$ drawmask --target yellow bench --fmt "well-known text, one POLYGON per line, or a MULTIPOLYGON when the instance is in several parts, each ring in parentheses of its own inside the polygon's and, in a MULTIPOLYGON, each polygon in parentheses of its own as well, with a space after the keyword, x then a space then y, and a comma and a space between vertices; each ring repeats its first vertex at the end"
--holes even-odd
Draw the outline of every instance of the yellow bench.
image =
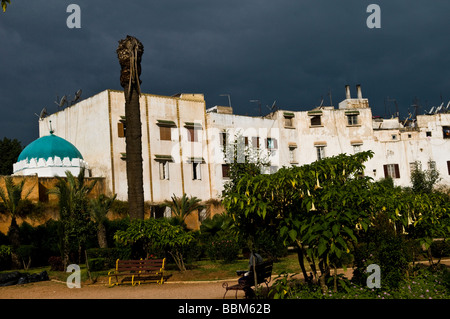
POLYGON ((108 273, 109 281, 109 286, 119 285, 119 276, 123 277, 120 283, 123 283, 129 281, 133 286, 142 282, 151 281, 156 282, 160 284, 164 284, 164 277, 165 257, 164 259, 126 260, 122 260, 118 259, 116 262, 116 268, 108 273), (115 283, 112 283, 112 278, 115 277, 116 281, 115 283))

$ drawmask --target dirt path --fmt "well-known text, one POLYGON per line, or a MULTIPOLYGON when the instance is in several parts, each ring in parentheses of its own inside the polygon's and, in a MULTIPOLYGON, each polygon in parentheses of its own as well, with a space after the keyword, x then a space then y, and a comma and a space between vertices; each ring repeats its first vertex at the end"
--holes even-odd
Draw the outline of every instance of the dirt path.
MULTIPOLYGON (((237 278, 231 279, 206 282, 192 282, 168 281, 162 285, 151 283, 134 286, 128 285, 109 287, 106 281, 91 284, 89 282, 82 283, 81 288, 68 288, 65 282, 55 280, 4 287, 0 287, 0 299, 222 299, 226 290, 221 286, 225 281, 230 285, 237 283, 237 278)), ((338 269, 338 273, 344 273, 347 278, 351 278, 353 269, 349 268, 345 273, 342 269, 338 269)), ((226 299, 235 299, 235 291, 229 291, 226 296, 226 299)), ((243 291, 238 291, 237 298, 241 300, 244 296, 243 291)), ((450 265, 450 259, 441 261, 444 264, 450 265)))
MULTIPOLYGON (((151 283, 134 286, 128 285, 109 287, 106 283, 86 284, 82 284, 80 288, 68 288, 65 282, 51 280, 51 281, 40 282, 4 287, 0 287, 0 299, 222 299, 225 291, 222 285, 223 281, 190 283, 168 282, 162 285, 151 283)), ((234 293, 227 293, 227 298, 234 298, 234 293)), ((238 291, 238 298, 243 298, 244 294, 238 291)), ((236 280, 229 280, 230 285, 236 283, 236 280)))
MULTIPOLYGON (((205 282, 203 281, 195 282, 191 281, 187 282, 172 281, 168 281, 162 285, 150 283, 133 286, 129 285, 124 285, 109 287, 106 282, 102 282, 94 284, 89 284, 89 281, 81 284, 81 288, 68 288, 65 282, 55 280, 3 287, 0 287, 0 299, 222 299, 226 291, 222 286, 225 282, 232 285, 237 283, 237 278, 231 279, 205 282)), ((235 291, 229 291, 226 295, 226 299, 235 299, 235 291)), ((240 299, 244 298, 244 291, 237 291, 237 298, 240 299)), ((347 270, 346 276, 351 275, 351 270, 347 270)))

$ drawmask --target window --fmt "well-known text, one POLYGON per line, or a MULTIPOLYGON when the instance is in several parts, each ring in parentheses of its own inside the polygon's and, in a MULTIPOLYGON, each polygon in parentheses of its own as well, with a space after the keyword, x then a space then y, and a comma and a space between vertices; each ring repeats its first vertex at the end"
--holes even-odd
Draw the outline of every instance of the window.
POLYGON ((222 177, 225 178, 229 178, 230 176, 230 165, 228 164, 222 164, 222 177))
POLYGON ((450 126, 443 126, 443 138, 446 139, 450 139, 450 126))
POLYGON ((410 171, 411 172, 415 171, 416 169, 420 169, 421 165, 420 161, 414 161, 416 162, 411 162, 409 163, 410 171))
POLYGON ((193 142, 197 142, 198 140, 198 130, 200 130, 202 129, 202 125, 199 123, 189 122, 185 122, 185 128, 187 129, 188 133, 188 141, 193 142))
POLYGON ((160 126, 160 140, 166 140, 170 141, 171 139, 171 127, 165 126, 160 126))
POLYGON ((227 133, 225 132, 221 132, 219 137, 220 139, 220 144, 224 151, 226 151, 227 143, 227 133))
POLYGON ((399 165, 397 164, 386 164, 388 165, 383 165, 385 178, 400 178, 399 165))
POLYGON ((266 141, 266 145, 267 149, 271 150, 276 149, 277 149, 277 140, 274 138, 267 138, 266 141))
POLYGON ((201 180, 201 163, 195 162, 193 162, 192 165, 192 179, 195 180, 201 180))
POLYGON ((348 123, 349 126, 353 125, 357 125, 358 123, 358 115, 356 114, 350 114, 352 115, 347 115, 347 119, 348 123))
POLYGON ((447 161, 448 174, 450 175, 450 161, 447 161))
POLYGON ((436 162, 434 161, 430 161, 429 160, 428 165, 429 170, 435 170, 436 168, 436 162))
POLYGON ((311 126, 319 126, 323 125, 321 123, 321 115, 315 115, 311 117, 311 126))
POLYGON ((284 126, 290 128, 292 128, 294 126, 293 123, 293 119, 295 115, 294 113, 288 112, 284 112, 284 126))
POLYGON ((252 147, 255 148, 259 149, 260 147, 260 137, 252 137, 252 147))
POLYGON ((427 131, 426 133, 426 137, 432 137, 432 132, 431 131, 427 131))
POLYGON ((392 140, 397 140, 397 135, 393 134, 394 135, 391 135, 392 140))
POLYGON ((160 161, 159 164, 159 168, 160 180, 169 180, 169 162, 167 161, 160 161))
POLYGON ((187 128, 188 132, 188 141, 193 142, 197 142, 198 140, 197 134, 197 130, 196 130, 193 128, 187 128))
POLYGON ((355 154, 362 151, 361 146, 363 145, 361 144, 353 144, 352 147, 353 145, 353 150, 354 154, 355 154))
POLYGON ((296 146, 289 146, 289 159, 290 163, 296 163, 296 158, 295 154, 296 150, 296 146))
POLYGON ((325 158, 325 146, 316 146, 317 156, 317 160, 321 160, 321 159, 325 158))

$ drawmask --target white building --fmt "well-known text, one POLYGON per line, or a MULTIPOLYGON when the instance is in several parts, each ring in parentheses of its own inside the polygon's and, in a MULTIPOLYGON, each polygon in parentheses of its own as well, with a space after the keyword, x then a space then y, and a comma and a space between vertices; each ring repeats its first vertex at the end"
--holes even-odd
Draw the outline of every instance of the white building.
MULTIPOLYGON (((373 118, 368 100, 362 97, 361 87, 357 85, 357 98, 351 98, 350 89, 346 86, 346 99, 339 104, 338 108, 327 106, 305 111, 294 111, 278 110, 264 117, 256 117, 235 115, 230 107, 217 106, 206 110, 203 94, 178 94, 172 97, 144 94, 140 97, 142 130, 144 195, 146 201, 158 203, 174 195, 180 196, 184 193, 204 200, 219 198, 227 177, 227 160, 223 154, 224 147, 239 135, 245 146, 267 155, 270 162, 269 173, 283 166, 301 165, 342 153, 352 154, 359 151, 372 150, 376 155, 366 163, 365 174, 376 179, 392 176, 396 185, 409 186, 412 163, 419 160, 426 170, 429 161, 439 170, 443 184, 450 185, 450 135, 450 113, 418 116, 415 128, 405 127, 396 119, 381 119, 373 118)), ((40 120, 40 136, 46 135, 51 125, 56 134, 75 145, 89 164, 92 177, 106 177, 106 186, 111 193, 117 193, 119 199, 127 199, 126 159, 124 131, 126 127, 124 94, 120 91, 107 90, 40 120)))

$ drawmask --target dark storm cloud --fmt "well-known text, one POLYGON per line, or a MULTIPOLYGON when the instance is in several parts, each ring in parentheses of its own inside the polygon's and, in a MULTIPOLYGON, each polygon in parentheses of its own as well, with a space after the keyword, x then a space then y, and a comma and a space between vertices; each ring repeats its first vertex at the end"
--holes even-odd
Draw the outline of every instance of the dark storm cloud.
POLYGON ((261 99, 264 108, 275 100, 281 109, 306 110, 318 105, 323 97, 325 104, 329 104, 328 91, 332 91, 332 99, 335 106, 344 98, 344 86, 349 83, 355 96, 355 84, 361 84, 364 96, 368 98, 375 114, 385 115, 384 98, 396 98, 404 116, 416 95, 424 106, 421 112, 440 102, 441 93, 445 102, 450 99, 448 70, 450 65, 448 36, 450 28, 450 21, 447 17, 450 7, 449 1, 437 0, 431 5, 425 1, 365 1, 357 0, 335 1, 296 1, 290 0, 272 1, 254 0, 234 1, 180 0, 136 1, 77 0, 27 1, 13 0, 6 13, 0 15, 0 106, 2 113, 0 120, 0 137, 18 138, 25 144, 38 137, 37 113, 45 106, 51 112, 58 110, 54 102, 56 95, 72 95, 81 87, 86 98, 108 88, 119 89, 119 67, 116 56, 117 41, 129 34, 137 37, 145 46, 142 76, 144 92, 167 95, 183 92, 205 93, 208 108, 217 104, 227 105, 228 99, 219 94, 229 93, 236 113, 258 115, 258 107, 249 99, 261 99), (71 2, 81 6, 81 29, 67 29, 66 24, 66 8, 71 2), (381 6, 381 29, 367 29, 367 7, 371 2, 381 6))

